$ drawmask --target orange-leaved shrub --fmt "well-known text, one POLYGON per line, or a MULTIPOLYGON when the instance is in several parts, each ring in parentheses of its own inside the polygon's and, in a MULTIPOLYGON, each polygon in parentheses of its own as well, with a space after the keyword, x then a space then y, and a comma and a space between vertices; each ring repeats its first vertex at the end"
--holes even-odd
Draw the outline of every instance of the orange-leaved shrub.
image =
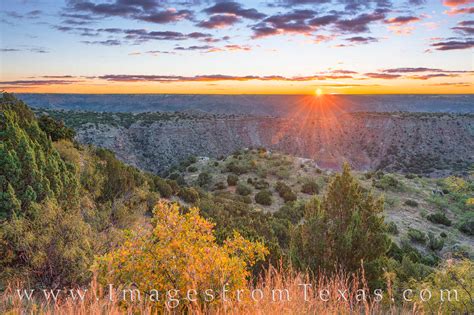
MULTIPOLYGON (((151 232, 131 234, 119 248, 97 259, 94 268, 98 271, 99 281, 105 284, 132 285, 142 292, 178 290, 183 293, 193 289, 200 293, 210 289, 216 292, 220 292, 225 284, 230 293, 246 286, 250 273, 249 268, 258 261, 264 259, 268 252, 263 243, 247 241, 235 231, 232 238, 228 239, 221 244, 217 243, 213 231, 214 224, 201 217, 198 208, 192 208, 186 213, 182 214, 177 204, 159 202, 154 209, 153 228, 151 232)), ((202 303, 204 297, 198 297, 202 303)))

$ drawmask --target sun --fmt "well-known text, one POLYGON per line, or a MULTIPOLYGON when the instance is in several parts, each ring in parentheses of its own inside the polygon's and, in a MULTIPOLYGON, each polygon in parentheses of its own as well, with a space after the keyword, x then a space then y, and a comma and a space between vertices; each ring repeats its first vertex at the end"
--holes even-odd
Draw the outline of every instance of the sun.
POLYGON ((319 88, 318 87, 315 91, 315 95, 318 96, 318 97, 323 95, 323 90, 319 88))

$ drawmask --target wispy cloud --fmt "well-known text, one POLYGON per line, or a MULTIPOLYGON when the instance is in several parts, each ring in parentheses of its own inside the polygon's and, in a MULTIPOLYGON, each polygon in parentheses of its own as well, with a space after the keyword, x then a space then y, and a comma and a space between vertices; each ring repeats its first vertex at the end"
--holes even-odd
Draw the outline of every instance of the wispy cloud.
POLYGON ((435 42, 431 44, 431 48, 432 47, 437 50, 443 51, 454 50, 459 50, 470 49, 474 47, 474 40, 470 39, 465 39, 467 40, 451 40, 435 42))

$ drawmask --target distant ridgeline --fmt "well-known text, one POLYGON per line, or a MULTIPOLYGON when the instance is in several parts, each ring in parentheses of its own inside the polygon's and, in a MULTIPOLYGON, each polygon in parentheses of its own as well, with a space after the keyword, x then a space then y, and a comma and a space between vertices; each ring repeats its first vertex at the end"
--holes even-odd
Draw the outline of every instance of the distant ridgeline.
POLYGON ((76 138, 80 143, 91 144, 110 149, 124 162, 155 174, 163 174, 173 166, 191 156, 217 157, 230 154, 236 150, 251 147, 261 147, 300 157, 313 159, 322 168, 339 169, 344 161, 348 161, 353 168, 360 170, 382 170, 442 177, 449 174, 464 174, 472 168, 474 159, 474 114, 389 112, 365 112, 345 113, 328 107, 322 115, 311 107, 291 116, 285 117, 266 117, 230 114, 210 114, 194 111, 176 112, 128 113, 85 112, 36 109, 37 113, 45 113, 65 122, 77 132, 76 138))
POLYGON ((393 112, 397 111, 414 112, 439 112, 462 113, 474 113, 474 95, 326 95, 320 100, 311 95, 200 95, 140 94, 136 95, 130 94, 101 95, 95 94, 18 94, 18 97, 33 107, 40 108, 104 112, 145 112, 166 111, 170 112, 192 110, 216 114, 229 114, 267 116, 285 116, 290 115, 309 104, 318 104, 322 102, 345 112, 362 111, 393 112))

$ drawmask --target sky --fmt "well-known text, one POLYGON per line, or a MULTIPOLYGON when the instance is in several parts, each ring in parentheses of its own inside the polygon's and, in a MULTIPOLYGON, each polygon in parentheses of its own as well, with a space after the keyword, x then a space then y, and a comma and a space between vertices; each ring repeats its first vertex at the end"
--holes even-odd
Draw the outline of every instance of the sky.
POLYGON ((147 0, 0 0, 0 90, 12 92, 51 93, 156 93, 249 94, 312 94, 316 92, 327 94, 413 94, 474 93, 474 0, 286 0, 264 1, 147 0))

